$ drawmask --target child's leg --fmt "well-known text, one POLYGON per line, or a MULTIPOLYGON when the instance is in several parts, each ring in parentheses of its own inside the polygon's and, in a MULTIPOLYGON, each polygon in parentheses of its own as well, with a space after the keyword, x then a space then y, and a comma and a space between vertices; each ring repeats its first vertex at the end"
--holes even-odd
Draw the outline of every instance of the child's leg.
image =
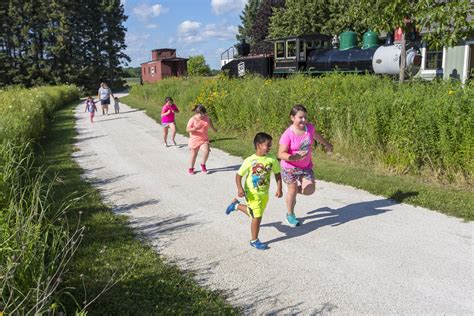
POLYGON ((163 140, 165 145, 168 146, 167 141, 168 131, 169 125, 165 126, 163 128, 163 140))
POLYGON ((257 217, 259 218, 252 218, 251 227, 251 234, 252 238, 251 240, 253 241, 257 239, 259 239, 258 238, 262 217, 257 217))
POLYGON ((301 191, 300 193, 304 195, 312 195, 315 191, 315 183, 314 179, 311 180, 304 178, 303 177, 301 187, 301 191))
POLYGON ((202 164, 204 164, 205 165, 208 159, 210 150, 210 146, 209 143, 205 143, 202 145, 201 146, 203 154, 202 164))
POLYGON ((170 123, 171 133, 171 138, 174 145, 176 145, 175 139, 176 133, 176 126, 174 122, 172 123, 170 123))
POLYGON ((298 191, 298 185, 295 181, 295 183, 291 183, 287 184, 287 192, 286 199, 287 213, 290 214, 294 214, 294 210, 296 202, 296 198, 298 191))
POLYGON ((191 155, 190 164, 190 168, 194 168, 195 162, 198 154, 199 148, 200 147, 191 149, 191 155))

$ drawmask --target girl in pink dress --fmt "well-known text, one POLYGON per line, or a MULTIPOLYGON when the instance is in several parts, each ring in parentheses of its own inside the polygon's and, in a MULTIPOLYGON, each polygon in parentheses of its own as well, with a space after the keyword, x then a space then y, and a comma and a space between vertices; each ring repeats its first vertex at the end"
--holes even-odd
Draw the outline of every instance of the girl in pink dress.
POLYGON ((208 131, 209 127, 216 132, 218 132, 213 125, 211 119, 207 114, 204 105, 199 104, 195 106, 192 111, 196 113, 188 120, 186 131, 190 133, 189 143, 188 145, 191 151, 190 167, 187 172, 192 175, 195 174, 194 166, 199 150, 202 149, 203 155, 201 166, 201 171, 204 173, 209 173, 206 167, 206 163, 209 156, 210 148, 209 142, 208 131))
POLYGON ((163 130, 163 138, 165 146, 168 147, 167 139, 168 135, 168 129, 171 128, 171 133, 172 143, 176 146, 175 138, 176 134, 175 113, 179 113, 178 107, 173 103, 173 99, 170 97, 165 97, 165 103, 162 108, 161 114, 161 118, 163 130))
POLYGON ((286 220, 289 225, 294 227, 300 224, 294 213, 297 194, 310 195, 314 193, 315 189, 315 183, 312 159, 312 146, 315 140, 324 145, 326 151, 332 151, 333 146, 316 131, 314 126, 307 121, 307 111, 304 106, 299 104, 292 107, 290 114, 290 118, 292 123, 285 131, 280 138, 279 145, 278 158, 281 159, 281 172, 283 181, 287 184, 287 189, 286 201, 287 211, 286 220))

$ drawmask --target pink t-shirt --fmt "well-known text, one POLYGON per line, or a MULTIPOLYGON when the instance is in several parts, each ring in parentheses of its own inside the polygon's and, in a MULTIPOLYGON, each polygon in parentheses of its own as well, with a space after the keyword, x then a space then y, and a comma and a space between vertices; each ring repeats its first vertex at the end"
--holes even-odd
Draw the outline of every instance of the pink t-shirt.
POLYGON ((179 111, 176 105, 175 104, 169 105, 165 104, 162 109, 161 113, 164 113, 171 109, 174 110, 168 114, 164 116, 162 116, 161 122, 164 123, 170 123, 174 122, 175 118, 175 115, 173 111, 179 111))
POLYGON ((291 126, 285 130, 280 139, 278 144, 288 146, 288 153, 291 155, 299 151, 308 151, 310 152, 304 159, 297 161, 287 161, 281 160, 281 168, 291 168, 310 169, 313 167, 311 155, 312 144, 314 143, 315 128, 312 124, 308 123, 306 125, 306 130, 304 134, 298 135, 292 130, 291 126))

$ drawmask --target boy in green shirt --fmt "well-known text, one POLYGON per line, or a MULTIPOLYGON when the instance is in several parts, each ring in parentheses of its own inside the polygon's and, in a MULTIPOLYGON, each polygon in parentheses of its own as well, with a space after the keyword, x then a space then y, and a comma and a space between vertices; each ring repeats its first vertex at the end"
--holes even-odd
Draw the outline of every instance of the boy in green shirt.
POLYGON ((226 210, 226 214, 229 214, 235 210, 239 210, 252 218, 251 227, 251 232, 252 238, 249 245, 260 250, 268 249, 267 245, 259 241, 258 236, 262 217, 269 198, 270 175, 273 171, 277 185, 276 197, 280 198, 282 195, 282 182, 280 172, 280 165, 275 156, 269 154, 272 144, 272 137, 266 133, 257 133, 254 139, 254 146, 257 152, 244 160, 236 175, 236 183, 239 197, 245 197, 247 204, 241 204, 235 197, 226 210), (245 189, 242 185, 242 179, 246 174, 245 189))

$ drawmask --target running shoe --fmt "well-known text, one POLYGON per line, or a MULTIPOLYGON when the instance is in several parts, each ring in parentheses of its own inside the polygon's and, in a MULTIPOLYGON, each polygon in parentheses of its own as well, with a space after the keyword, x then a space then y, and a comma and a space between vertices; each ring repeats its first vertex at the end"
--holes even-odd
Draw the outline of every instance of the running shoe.
POLYGON ((236 210, 236 206, 240 203, 239 202, 238 200, 235 200, 231 202, 226 209, 226 214, 228 215, 232 212, 236 210))
POLYGON ((195 172, 194 168, 188 168, 188 172, 190 175, 194 175, 195 173, 195 172))
POLYGON ((295 227, 300 225, 300 223, 294 214, 287 214, 286 217, 286 221, 291 227, 295 227))
POLYGON ((269 247, 265 244, 260 242, 259 239, 254 240, 256 241, 250 241, 250 245, 255 248, 259 250, 265 250, 269 247))
POLYGON ((201 165, 201 170, 202 172, 207 174, 208 172, 208 171, 205 164, 201 164, 200 167, 201 165))

